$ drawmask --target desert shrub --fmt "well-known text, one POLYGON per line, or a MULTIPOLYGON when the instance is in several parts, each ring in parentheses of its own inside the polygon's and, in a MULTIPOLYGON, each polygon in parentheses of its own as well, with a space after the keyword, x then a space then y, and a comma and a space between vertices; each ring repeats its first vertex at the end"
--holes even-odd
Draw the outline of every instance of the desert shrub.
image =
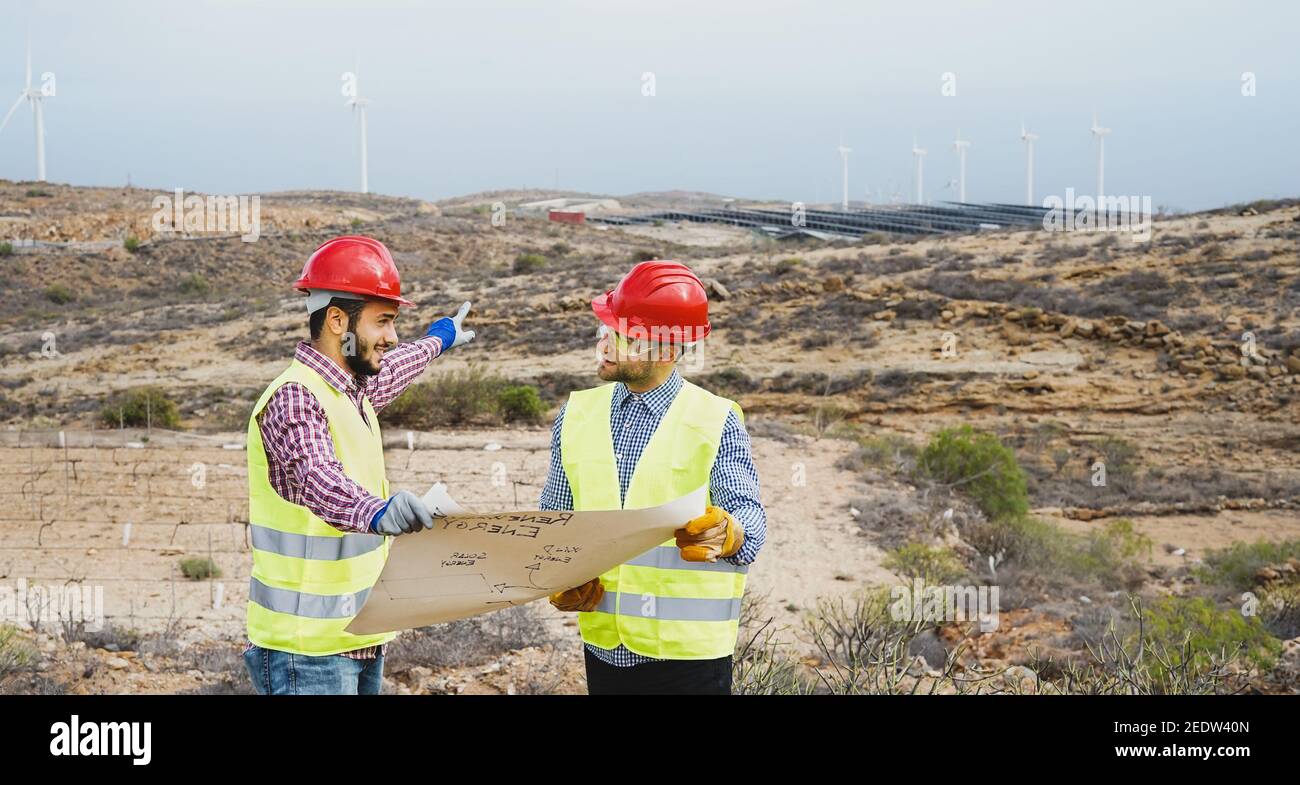
POLYGON ((544 646, 554 642, 546 624, 539 613, 535 604, 507 608, 497 612, 415 629, 401 635, 392 643, 386 659, 390 668, 400 671, 411 666, 438 667, 443 666, 456 667, 478 663, 523 648, 544 646))
POLYGON ((39 657, 37 650, 23 637, 19 633, 18 629, 11 625, 0 625, 0 682, 13 674, 25 672, 33 668, 39 657))
POLYGON ((1118 437, 1108 436, 1092 443, 1091 446, 1105 466, 1107 476, 1125 478, 1133 476, 1137 470, 1137 447, 1130 442, 1118 437))
POLYGON ((10 256, 14 253, 14 249, 12 243, 8 241, 0 242, 0 257, 6 257, 10 256))
POLYGON ((147 426, 175 429, 181 424, 177 404, 158 387, 147 386, 135 388, 113 396, 101 408, 100 419, 103 424, 110 427, 121 425, 134 427, 147 426))
POLYGON ((756 391, 760 387, 760 383, 738 368, 734 367, 725 367, 715 372, 699 376, 696 380, 699 385, 717 394, 732 398, 738 397, 739 395, 756 391))
POLYGON ((1131 522, 1121 519, 1085 536, 1072 534, 1054 523, 1028 516, 1002 518, 977 524, 966 533, 966 540, 980 552, 1044 576, 1057 583, 1067 577, 1089 584, 1096 584, 1108 589, 1134 588, 1142 583, 1143 575, 1139 561, 1144 551, 1149 559, 1152 547, 1151 539, 1133 530, 1131 522))
POLYGON ((137 651, 143 639, 140 631, 119 626, 111 622, 103 624, 100 629, 92 631, 86 629, 83 621, 65 621, 63 625, 62 636, 66 642, 83 641, 88 647, 116 651, 137 651))
POLYGON ((128 235, 123 242, 123 247, 129 252, 135 253, 141 245, 139 238, 134 235, 128 235))
POLYGON ((62 284, 52 284, 44 289, 44 295, 46 299, 58 305, 66 304, 75 300, 75 294, 66 286, 62 284))
POLYGON ((655 260, 659 258, 658 252, 647 249, 637 249, 632 253, 631 260, 634 264, 645 261, 655 260))
POLYGON ((838 467, 862 473, 867 467, 893 473, 908 471, 914 468, 919 451, 916 445, 904 437, 893 434, 884 434, 859 439, 859 449, 839 460, 838 467))
POLYGON ((954 487, 969 495, 990 520, 1024 517, 1029 508, 1025 476, 1016 461, 1013 452, 993 434, 977 432, 968 425, 936 432, 917 459, 917 470, 922 476, 954 487))
POLYGON ((541 255, 533 253, 519 254, 514 260, 513 269, 514 274, 521 275, 530 274, 539 270, 547 265, 547 258, 541 255))
POLYGON ((748 591, 743 598, 739 624, 739 632, 733 666, 733 695, 775 695, 808 694, 814 689, 806 671, 789 642, 782 640, 774 626, 774 618, 764 609, 769 595, 748 591))
POLYGON ((182 575, 192 580, 201 580, 221 577, 222 573, 221 569, 212 559, 204 557, 182 559, 179 566, 182 575))
POLYGON ((1132 522, 1126 519, 1118 519, 1107 524, 1104 529, 1090 533, 1080 547, 1069 550, 1063 568, 1076 578, 1096 580, 1108 588, 1135 588, 1141 584, 1144 577, 1137 562, 1144 555, 1149 562, 1153 549, 1152 539, 1134 529, 1132 522))
POLYGON ((537 388, 530 385, 514 385, 501 390, 497 396, 497 405, 502 417, 508 422, 538 422, 545 412, 545 407, 539 396, 537 388))
POLYGON ((776 264, 773 269, 773 274, 777 276, 783 276, 793 271, 804 263, 801 258, 793 257, 780 260, 776 264))
POLYGON ((871 380, 872 388, 868 397, 871 401, 882 402, 905 396, 911 393, 925 381, 924 374, 900 369, 889 369, 873 376, 871 380))
POLYGON ((1210 662, 1212 657, 1229 658, 1238 652, 1251 663, 1265 670, 1272 667, 1281 648, 1281 642, 1271 636, 1257 617, 1244 615, 1236 610, 1221 610, 1209 598, 1166 596, 1155 599, 1143 612, 1144 630, 1154 643, 1170 652, 1168 662, 1152 662, 1149 667, 1159 676, 1186 663, 1200 668, 1210 662))
POLYGON ((495 417, 497 394, 508 385, 502 377, 487 374, 479 365, 463 369, 437 374, 431 380, 411 385, 394 401, 381 412, 381 420, 406 428, 423 429, 447 425, 459 425, 495 417))
POLYGON ((1249 590, 1254 584, 1254 576, 1261 567, 1286 561, 1291 558, 1300 558, 1300 538, 1278 542, 1257 541, 1253 543, 1237 542, 1227 548, 1210 551, 1204 558, 1204 563, 1196 572, 1199 579, 1207 583, 1230 587, 1239 591, 1249 590))
POLYGON ((887 553, 883 566, 895 573, 910 579, 919 578, 926 584, 950 584, 964 576, 966 571, 957 555, 949 548, 941 546, 933 546, 913 541, 887 553))
POLYGON ((191 273, 183 278, 179 283, 177 288, 181 293, 189 295, 205 295, 211 287, 205 277, 198 273, 191 273))
POLYGON ((1258 613, 1262 624, 1273 636, 1283 640, 1289 640, 1300 636, 1300 585, 1283 585, 1262 590, 1259 596, 1258 613))

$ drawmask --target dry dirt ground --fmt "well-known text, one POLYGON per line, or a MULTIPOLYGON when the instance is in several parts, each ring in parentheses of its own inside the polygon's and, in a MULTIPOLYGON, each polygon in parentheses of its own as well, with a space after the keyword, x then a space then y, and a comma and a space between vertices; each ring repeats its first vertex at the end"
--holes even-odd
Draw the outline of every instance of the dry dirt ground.
MULTIPOLYGON (((378 236, 392 248, 417 307, 398 330, 407 337, 469 298, 478 341, 433 363, 425 379, 472 366, 539 388, 551 415, 569 389, 589 384, 594 326, 587 303, 641 258, 680 258, 711 286, 714 333, 684 375, 743 403, 751 430, 770 521, 769 539, 749 584, 786 644, 805 655, 811 650, 800 624, 820 598, 842 597, 898 579, 884 567, 886 551, 913 540, 961 543, 943 515, 951 508, 958 524, 980 515, 962 496, 913 482, 905 468, 856 460, 858 445, 887 436, 919 448, 939 429, 966 423, 999 435, 1026 469, 1035 516, 1087 534, 1123 516, 1154 543, 1144 591, 1183 592, 1187 570, 1212 550, 1235 543, 1300 539, 1300 209, 1292 202, 1160 219, 1145 244, 1122 236, 1022 231, 924 239, 868 237, 857 243, 781 244, 726 228, 669 225, 628 231, 515 218, 493 226, 490 205, 547 197, 549 193, 487 193, 439 204, 332 192, 265 196, 263 237, 253 244, 226 237, 155 234, 148 190, 85 189, 0 181, 0 235, 64 244, 0 256, 0 423, 0 489, 9 503, 0 519, 0 581, 101 584, 114 623, 172 640, 156 654, 67 642, 51 628, 31 638, 48 655, 37 690, 131 691, 222 690, 236 670, 248 562, 242 428, 252 401, 283 366, 304 330, 301 303, 287 288, 311 250, 326 237, 352 231, 378 236), (114 431, 99 416, 114 393, 153 384, 179 403, 183 433, 114 431), (210 554, 223 572, 219 579, 192 581, 179 575, 180 559, 210 554), (1096 460, 1125 464, 1104 487, 1089 482, 1096 460), (515 270, 524 253, 546 258, 539 270, 515 270), (116 244, 129 235, 143 240, 134 253, 116 244)), ((548 417, 536 425, 505 428, 490 419, 419 432, 410 451, 401 423, 387 426, 389 470, 395 486, 419 491, 442 479, 472 506, 503 509, 533 503, 544 474, 548 417), (492 466, 505 465, 507 484, 493 485, 492 466)), ((553 638, 455 666, 395 665, 397 691, 582 691, 575 630, 542 602, 536 612, 553 638)), ((1069 629, 1080 608, 1077 598, 1026 594, 1018 631, 1069 629)), ((984 645, 994 663, 1015 660, 1020 645, 984 645)), ((631 208, 666 205, 663 194, 622 201, 631 208)))

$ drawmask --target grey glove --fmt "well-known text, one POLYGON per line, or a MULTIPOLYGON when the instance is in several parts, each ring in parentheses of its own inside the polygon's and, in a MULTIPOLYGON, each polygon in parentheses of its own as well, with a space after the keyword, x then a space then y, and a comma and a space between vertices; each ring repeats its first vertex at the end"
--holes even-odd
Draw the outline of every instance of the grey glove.
POLYGON ((392 536, 419 531, 423 529, 432 528, 433 518, 420 498, 408 491, 399 491, 391 497, 387 504, 377 516, 372 525, 373 531, 378 534, 392 536))

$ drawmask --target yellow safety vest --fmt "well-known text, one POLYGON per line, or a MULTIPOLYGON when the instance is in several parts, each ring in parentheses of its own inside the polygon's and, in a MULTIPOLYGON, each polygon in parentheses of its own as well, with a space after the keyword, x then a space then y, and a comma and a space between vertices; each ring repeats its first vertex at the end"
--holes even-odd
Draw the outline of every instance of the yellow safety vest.
MULTIPOLYGON (((747 568, 720 560, 714 563, 684 561, 673 538, 600 576, 606 592, 597 610, 578 614, 582 640, 603 649, 615 649, 620 643, 636 653, 655 658, 678 660, 714 659, 734 654, 747 568)), ((561 461, 571 489, 576 510, 636 509, 659 505, 708 484, 727 416, 732 409, 743 416, 737 404, 685 381, 641 455, 622 503, 610 421, 614 384, 570 393, 561 431, 561 461)))
POLYGON ((397 635, 393 632, 357 636, 344 631, 364 602, 384 566, 389 548, 388 538, 376 534, 344 533, 322 520, 305 507, 285 501, 269 483, 267 458, 257 418, 278 387, 291 381, 305 386, 325 409, 335 452, 346 475, 372 494, 389 498, 380 430, 376 414, 368 399, 363 400, 368 427, 352 400, 325 381, 316 371, 296 360, 263 392, 250 417, 247 436, 249 495, 249 519, 253 552, 253 564, 247 609, 247 629, 250 642, 265 648, 313 656, 329 655, 388 642, 397 635))

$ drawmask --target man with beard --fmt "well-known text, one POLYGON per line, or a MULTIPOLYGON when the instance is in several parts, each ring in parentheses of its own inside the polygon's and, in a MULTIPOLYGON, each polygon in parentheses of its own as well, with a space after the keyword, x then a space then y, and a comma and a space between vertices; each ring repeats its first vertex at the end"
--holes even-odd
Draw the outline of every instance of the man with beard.
POLYGON ((710 500, 704 515, 684 523, 672 539, 574 589, 551 595, 551 603, 560 610, 579 612, 589 694, 730 694, 732 683, 732 663, 746 573, 765 540, 766 518, 740 406, 682 379, 676 366, 684 350, 709 334, 707 293, 697 276, 684 265, 666 260, 639 263, 613 290, 592 300, 592 309, 600 320, 597 374, 610 384, 571 393, 553 428, 550 469, 541 497, 541 509, 592 510, 645 508, 662 504, 707 484, 710 500))
POLYGON ((307 261, 295 288, 305 292, 311 340, 298 343, 291 366, 268 386, 254 408, 248 427, 249 522, 254 556, 247 610, 248 645, 243 655, 255 688, 260 694, 378 694, 381 688, 385 646, 397 633, 354 635, 344 630, 365 601, 386 560, 391 537, 432 527, 432 517, 418 496, 404 490, 390 496, 377 412, 400 395, 440 353, 474 339, 475 333, 460 327, 471 305, 466 301, 455 317, 436 320, 422 339, 399 345, 394 325, 400 306, 414 306, 400 296, 399 274, 387 247, 373 238, 345 236, 326 241, 307 261))

